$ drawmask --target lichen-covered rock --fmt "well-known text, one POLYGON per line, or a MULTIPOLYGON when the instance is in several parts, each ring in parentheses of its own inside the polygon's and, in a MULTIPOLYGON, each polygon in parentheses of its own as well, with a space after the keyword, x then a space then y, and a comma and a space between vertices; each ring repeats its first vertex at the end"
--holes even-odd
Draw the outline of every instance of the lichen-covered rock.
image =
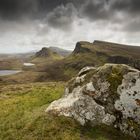
POLYGON ((78 74, 78 76, 84 75, 85 74, 92 70, 95 70, 97 68, 90 66, 86 66, 88 67, 84 67, 83 70, 82 68, 78 74))
POLYGON ((104 66, 96 68, 91 67, 87 67, 81 70, 76 78, 71 80, 66 88, 64 96, 60 99, 51 103, 51 105, 47 108, 46 112, 52 112, 61 115, 72 117, 78 121, 83 125, 89 123, 92 125, 102 124, 103 123, 108 125, 112 125, 116 128, 120 129, 123 132, 131 135, 140 140, 140 81, 140 71, 132 68, 126 65, 120 64, 105 64, 104 66))

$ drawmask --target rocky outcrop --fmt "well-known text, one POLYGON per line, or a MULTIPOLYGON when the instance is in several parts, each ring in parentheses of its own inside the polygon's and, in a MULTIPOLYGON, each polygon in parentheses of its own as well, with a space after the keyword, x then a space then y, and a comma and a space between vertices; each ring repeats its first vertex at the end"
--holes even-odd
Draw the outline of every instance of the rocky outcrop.
POLYGON ((83 41, 80 42, 77 42, 75 49, 74 48, 73 54, 84 53, 89 53, 91 50, 88 48, 84 46, 91 45, 91 43, 83 41))
POLYGON ((41 49, 41 50, 34 55, 37 57, 50 57, 57 54, 57 53, 52 51, 51 49, 45 47, 41 49))
POLYGON ((108 62, 118 64, 126 64, 134 67, 138 69, 140 69, 140 60, 139 59, 135 59, 127 57, 119 56, 108 56, 108 62))
POLYGON ((71 55, 70 55, 65 59, 65 63, 67 68, 72 68, 76 70, 76 71, 86 66, 101 66, 107 63, 124 64, 134 67, 140 70, 140 47, 136 46, 125 45, 121 44, 113 43, 110 42, 98 41, 97 40, 92 43, 84 41, 81 41, 77 42, 77 43, 74 50, 71 55))
POLYGON ((81 70, 77 76, 71 80, 66 88, 64 96, 60 99, 51 103, 51 104, 46 111, 54 113, 58 115, 62 115, 74 118, 78 121, 83 125, 89 123, 94 126, 100 124, 112 125, 116 128, 127 134, 129 134, 138 139, 140 139, 140 81, 140 71, 132 68, 126 65, 118 64, 105 64, 105 65, 97 68, 91 67, 87 67, 81 70))

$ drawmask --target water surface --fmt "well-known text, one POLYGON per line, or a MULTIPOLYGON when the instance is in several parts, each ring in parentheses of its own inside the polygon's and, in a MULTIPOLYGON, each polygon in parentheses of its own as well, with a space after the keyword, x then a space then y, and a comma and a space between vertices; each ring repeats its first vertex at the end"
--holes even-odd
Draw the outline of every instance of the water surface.
POLYGON ((16 74, 22 71, 18 70, 0 70, 0 76, 4 76, 16 74))
POLYGON ((25 63, 22 65, 27 66, 34 66, 36 64, 30 63, 25 63))

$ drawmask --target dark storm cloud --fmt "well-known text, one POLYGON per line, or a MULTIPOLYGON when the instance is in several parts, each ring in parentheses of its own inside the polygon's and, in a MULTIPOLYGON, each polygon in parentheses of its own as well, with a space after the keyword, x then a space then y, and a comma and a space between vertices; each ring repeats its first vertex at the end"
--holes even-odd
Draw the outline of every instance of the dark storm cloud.
MULTIPOLYGON (((0 0, 0 18, 5 19, 11 20, 15 20, 19 19, 23 17, 29 17, 34 19, 35 18, 44 18, 42 17, 47 15, 45 14, 47 14, 57 7, 61 5, 65 5, 69 3, 72 3, 78 6, 80 1, 80 0, 74 1, 75 0, 0 0)), ((82 0, 81 1, 84 1, 82 0)))
POLYGON ((138 15, 139 17, 140 11, 140 0, 88 0, 83 4, 82 9, 82 15, 87 17, 93 20, 99 20, 97 19, 104 20, 108 19, 113 20, 113 18, 117 18, 117 14, 120 13, 125 17, 125 15, 129 15, 129 17, 133 18, 137 18, 138 15), (137 17, 134 17, 135 16, 137 17))
POLYGON ((135 33, 140 34, 140 0, 0 0, 0 45, 7 43, 7 39, 11 39, 11 42, 13 42, 13 47, 15 44, 15 40, 18 41, 22 40, 26 44, 31 41, 41 42, 50 41, 51 43, 55 42, 66 45, 72 41, 77 41, 82 38, 83 40, 91 38, 92 39, 97 37, 98 39, 115 38, 114 40, 123 40, 124 36, 122 35, 126 34, 126 37, 128 41, 131 33, 135 33), (3 34, 5 34, 5 39, 2 38, 3 34))
POLYGON ((109 1, 113 4, 112 5, 111 7, 113 11, 113 9, 116 10, 123 11, 124 12, 128 12, 130 14, 139 14, 140 12, 140 0, 111 0, 109 1))
POLYGON ((74 18, 75 16, 77 11, 76 10, 73 4, 71 3, 66 4, 65 6, 63 5, 61 5, 56 8, 51 12, 49 13, 47 17, 47 22, 48 20, 49 25, 55 28, 66 29, 71 28, 72 22, 73 24, 74 18))
POLYGON ((138 13, 139 15, 140 9, 140 0, 0 0, 0 16, 4 18, 8 18, 13 19, 25 16, 25 17, 31 15, 34 17, 35 17, 38 15, 45 15, 52 11, 59 6, 63 5, 65 6, 69 3, 73 3, 73 4, 77 9, 81 13, 80 8, 82 8, 82 14, 85 16, 96 19, 102 19, 106 18, 112 14, 110 13, 114 13, 114 10, 128 13, 129 11, 130 17, 134 12, 135 14, 138 13))
POLYGON ((120 28, 126 32, 139 32, 140 30, 140 15, 139 17, 140 13, 140 0, 110 0, 110 11, 112 11, 119 12, 121 15, 122 20, 123 24, 122 25, 121 24, 122 28, 120 28))
POLYGON ((19 18, 33 16, 35 16, 35 14, 37 11, 38 4, 37 0, 0 0, 0 17, 3 19, 11 20, 15 20, 19 18))
POLYGON ((79 15, 84 18, 91 20, 91 22, 98 22, 98 20, 102 21, 105 25, 108 24, 117 24, 120 26, 120 30, 127 32, 131 32, 140 31, 140 17, 139 19, 140 11, 140 0, 87 0, 86 2, 81 5, 81 7, 79 15))
POLYGON ((99 1, 91 0, 87 0, 85 4, 82 5, 81 12, 82 16, 84 16, 92 20, 105 20, 107 19, 111 16, 109 6, 107 1, 105 0, 97 0, 99 1))
POLYGON ((139 19, 140 9, 140 0, 0 0, 0 19, 3 20, 13 21, 11 20, 18 22, 20 19, 39 20, 46 23, 44 24, 48 24, 47 27, 49 26, 55 28, 63 29, 67 29, 71 28, 76 16, 79 18, 86 18, 84 19, 89 20, 92 22, 97 22, 98 20, 103 21, 107 21, 110 23, 114 24, 114 22, 118 22, 120 24, 121 22, 121 29, 124 30, 129 31, 135 30, 133 31, 140 30, 140 26, 139 22, 134 19, 139 19), (131 18, 133 22, 129 22, 131 18))

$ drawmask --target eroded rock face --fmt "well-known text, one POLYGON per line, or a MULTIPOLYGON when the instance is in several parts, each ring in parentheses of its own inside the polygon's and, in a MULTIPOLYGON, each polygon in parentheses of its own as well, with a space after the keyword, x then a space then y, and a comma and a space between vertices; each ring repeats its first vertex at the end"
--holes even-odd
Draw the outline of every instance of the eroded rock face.
POLYGON ((77 77, 71 80, 66 88, 64 96, 60 99, 51 103, 51 105, 47 108, 46 112, 52 112, 61 115, 72 117, 78 121, 83 125, 89 123, 92 125, 102 124, 103 123, 108 125, 112 125, 119 129, 123 132, 131 135, 137 138, 140 138, 140 94, 140 71, 132 68, 126 65, 118 64, 107 64, 99 68, 87 67, 80 71, 77 77))
POLYGON ((59 55, 57 53, 52 51, 51 49, 44 47, 40 50, 40 51, 35 54, 36 57, 51 57, 53 55, 59 55))

